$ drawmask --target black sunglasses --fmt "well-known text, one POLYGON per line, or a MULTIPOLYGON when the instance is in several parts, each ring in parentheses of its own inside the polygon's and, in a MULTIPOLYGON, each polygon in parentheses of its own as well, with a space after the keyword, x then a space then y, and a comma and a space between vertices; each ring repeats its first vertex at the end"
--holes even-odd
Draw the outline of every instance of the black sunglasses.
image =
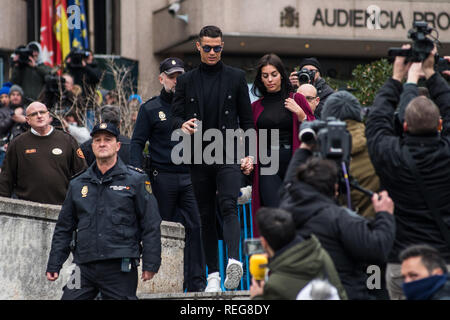
POLYGON ((204 45, 203 47, 202 45, 202 48, 204 52, 209 53, 211 50, 212 49, 217 53, 222 51, 223 47, 221 46, 216 46, 212 47, 208 45, 204 45))

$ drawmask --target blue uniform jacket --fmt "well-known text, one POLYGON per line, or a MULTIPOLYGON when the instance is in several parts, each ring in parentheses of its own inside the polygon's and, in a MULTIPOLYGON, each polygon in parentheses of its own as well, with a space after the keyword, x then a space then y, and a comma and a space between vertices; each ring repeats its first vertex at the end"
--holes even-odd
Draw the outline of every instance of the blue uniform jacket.
POLYGON ((80 264, 102 260, 120 258, 139 258, 142 250, 142 270, 157 272, 161 263, 161 239, 160 228, 161 220, 156 199, 152 193, 151 186, 147 175, 125 165, 119 158, 116 166, 100 180, 94 170, 95 163, 88 168, 85 172, 71 181, 67 195, 62 207, 55 229, 47 268, 47 272, 59 272, 69 255, 73 231, 77 230, 76 248, 73 253, 75 263, 80 264))

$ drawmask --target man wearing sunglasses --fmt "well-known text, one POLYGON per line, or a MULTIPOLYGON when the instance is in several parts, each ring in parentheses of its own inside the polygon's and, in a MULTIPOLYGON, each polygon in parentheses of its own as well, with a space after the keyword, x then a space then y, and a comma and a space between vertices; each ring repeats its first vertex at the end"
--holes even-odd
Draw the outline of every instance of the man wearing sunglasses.
MULTIPOLYGON (((222 141, 226 142, 225 135, 227 129, 236 130, 240 128, 244 130, 254 129, 252 113, 245 73, 241 70, 226 65, 220 60, 224 44, 221 30, 215 26, 205 26, 200 32, 196 47, 200 54, 201 62, 199 67, 178 77, 174 98, 172 102, 173 111, 172 128, 177 129, 181 128, 185 134, 192 135, 201 128, 200 135, 210 129, 220 131, 223 136, 222 141)), ((237 200, 240 191, 242 174, 240 170, 249 175, 253 168, 251 157, 240 159, 234 155, 232 164, 225 160, 220 163, 207 164, 203 156, 201 163, 195 163, 190 166, 192 182, 201 217, 202 235, 208 272, 208 282, 205 292, 212 292, 221 291, 218 263, 218 236, 216 228, 216 207, 215 202, 217 198, 222 219, 224 241, 227 246, 229 258, 224 285, 228 289, 234 289, 238 286, 243 273, 242 264, 239 260, 240 225, 237 213, 237 200)), ((223 155, 227 158, 227 149, 224 142, 223 147, 223 155)), ((202 154, 208 144, 204 143, 201 147, 202 154)), ((191 164, 194 157, 194 152, 191 152, 191 164)))
POLYGON ((15 138, 9 145, 0 175, 0 196, 9 197, 13 195, 19 199, 42 203, 60 205, 64 202, 70 178, 87 167, 84 156, 75 139, 69 134, 56 129, 50 125, 51 118, 46 106, 39 102, 33 102, 26 108, 26 120, 31 129, 15 138))

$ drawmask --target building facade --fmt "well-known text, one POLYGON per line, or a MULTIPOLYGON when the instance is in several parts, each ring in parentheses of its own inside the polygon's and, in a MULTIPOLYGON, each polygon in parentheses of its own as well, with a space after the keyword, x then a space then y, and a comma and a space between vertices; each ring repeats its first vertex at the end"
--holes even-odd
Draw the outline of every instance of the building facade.
MULTIPOLYGON (((272 52, 279 55, 290 70, 297 66, 302 57, 317 56, 321 62, 326 76, 341 79, 349 79, 353 68, 357 65, 387 56, 388 49, 409 42, 407 35, 414 21, 425 20, 438 32, 441 45, 440 55, 450 55, 450 4, 449 0, 418 1, 412 0, 366 1, 342 0, 338 1, 316 0, 312 2, 307 0, 180 0, 86 0, 90 45, 96 54, 116 55, 139 61, 139 93, 147 98, 158 93, 161 87, 157 79, 160 61, 169 56, 177 56, 185 60, 189 67, 195 67, 200 62, 195 46, 199 30, 206 25, 217 25, 223 30, 225 45, 223 58, 226 63, 246 70, 249 83, 253 81, 253 71, 257 60, 266 53, 272 52)), ((6 81, 8 76, 8 56, 18 46, 39 38, 39 0, 0 0, 0 20, 3 31, 0 35, 0 56, 3 62, 2 74, 6 81)))

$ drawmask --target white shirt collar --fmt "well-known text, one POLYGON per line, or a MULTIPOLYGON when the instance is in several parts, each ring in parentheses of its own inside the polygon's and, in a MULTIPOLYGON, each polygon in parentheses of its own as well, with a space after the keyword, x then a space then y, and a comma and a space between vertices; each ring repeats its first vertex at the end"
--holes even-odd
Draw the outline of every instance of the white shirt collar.
POLYGON ((34 135, 39 136, 48 136, 53 132, 54 128, 53 126, 49 126, 52 128, 50 130, 47 134, 43 135, 39 134, 37 131, 32 128, 31 127, 31 131, 34 135))

